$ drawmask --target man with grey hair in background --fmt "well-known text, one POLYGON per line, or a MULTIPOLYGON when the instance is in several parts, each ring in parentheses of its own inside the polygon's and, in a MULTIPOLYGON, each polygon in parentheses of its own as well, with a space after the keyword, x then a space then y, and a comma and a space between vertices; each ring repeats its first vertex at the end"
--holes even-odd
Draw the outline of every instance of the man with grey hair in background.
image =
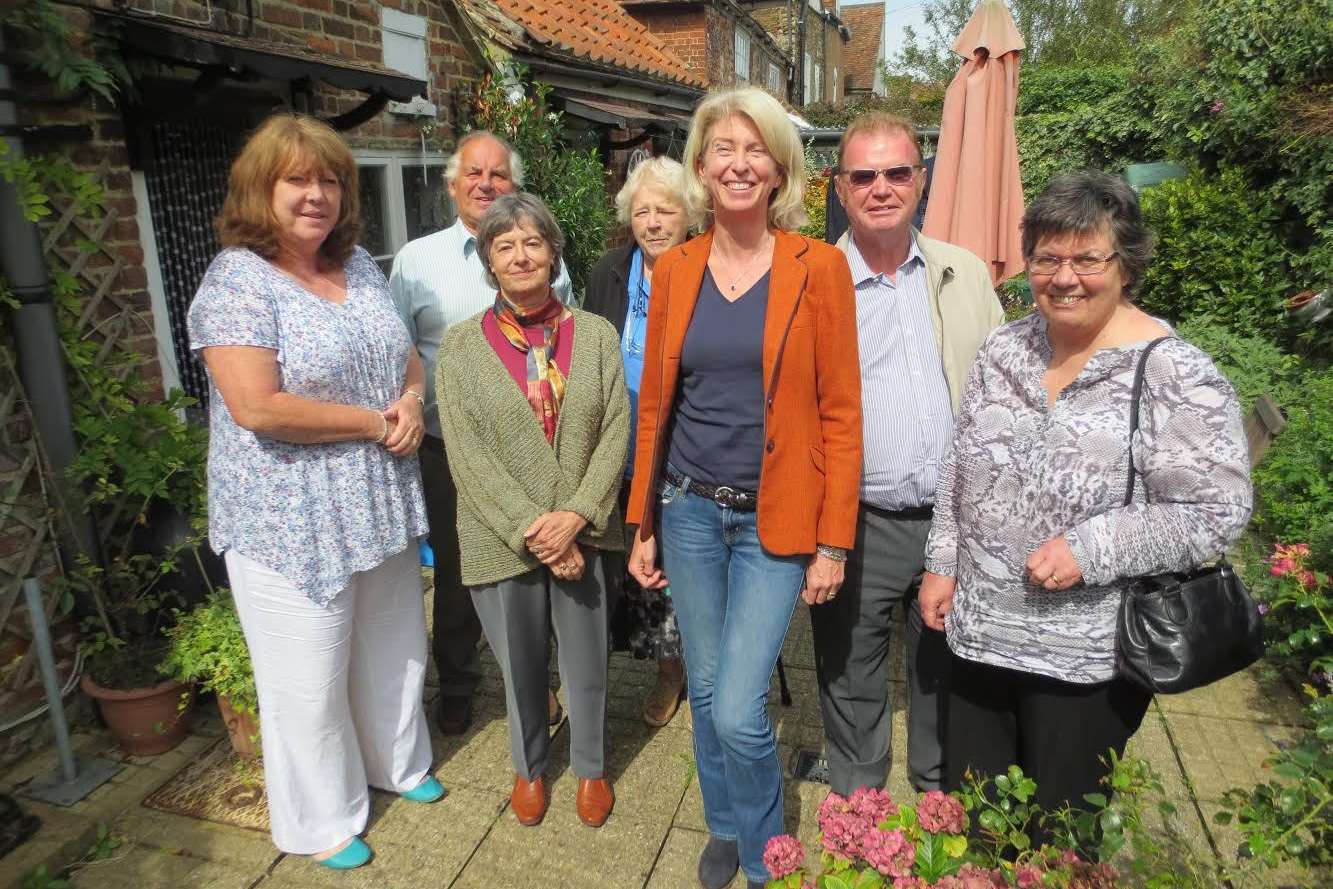
MULTIPOLYGON (((470 724, 473 698, 481 674, 477 646, 483 632, 468 590, 462 583, 456 523, 457 494, 445 454, 434 383, 437 352, 446 330, 495 303, 495 289, 486 284, 475 236, 480 220, 497 197, 519 190, 524 182, 521 156, 503 139, 488 131, 474 131, 463 136, 447 163, 444 176, 458 219, 448 228, 409 242, 395 257, 389 281, 395 305, 425 364, 427 384, 424 405, 426 432, 419 454, 432 549, 435 555, 433 626, 433 653, 440 684, 435 720, 444 734, 462 734, 470 724)), ((552 288, 561 302, 570 302, 572 283, 563 262, 552 288)), ((558 706, 551 697, 552 721, 557 718, 558 706)))

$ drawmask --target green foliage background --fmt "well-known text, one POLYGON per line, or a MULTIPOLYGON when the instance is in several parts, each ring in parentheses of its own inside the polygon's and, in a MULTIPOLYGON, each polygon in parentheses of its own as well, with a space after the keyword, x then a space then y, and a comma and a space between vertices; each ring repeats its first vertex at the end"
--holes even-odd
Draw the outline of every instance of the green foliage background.
POLYGON ((544 199, 566 238, 564 258, 577 297, 581 300, 590 270, 603 253, 613 217, 607 191, 607 172, 595 148, 579 146, 566 132, 562 113, 551 110, 546 101, 550 86, 536 82, 520 96, 505 83, 488 76, 480 84, 472 106, 474 128, 495 131, 511 142, 523 158, 525 173, 524 189, 544 199))

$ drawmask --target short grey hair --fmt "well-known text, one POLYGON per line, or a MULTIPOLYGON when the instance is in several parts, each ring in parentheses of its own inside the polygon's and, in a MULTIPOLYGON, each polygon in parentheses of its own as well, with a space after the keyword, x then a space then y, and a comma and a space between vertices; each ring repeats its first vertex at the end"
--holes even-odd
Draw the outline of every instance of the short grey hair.
POLYGON ((645 160, 637 165, 629 174, 624 184, 614 198, 618 221, 628 225, 634 198, 642 187, 655 185, 665 189, 684 209, 685 171, 681 163, 669 157, 657 156, 645 160))
POLYGON ((516 189, 522 189, 524 178, 524 168, 521 155, 507 140, 488 130, 474 130, 464 135, 458 142, 453 153, 449 156, 446 162, 444 176, 446 182, 451 182, 458 176, 461 164, 461 156, 465 147, 472 142, 482 139, 491 139, 507 150, 510 178, 516 189))
POLYGON ((553 259, 550 271, 550 277, 552 284, 562 263, 565 238, 555 219, 543 201, 535 195, 525 192, 514 192, 497 197, 482 217, 476 235, 476 250, 483 267, 484 279, 489 287, 499 289, 499 284, 491 268, 489 257, 489 249, 495 239, 521 225, 529 225, 552 249, 553 259))
POLYGON ((1022 251, 1025 259, 1031 259, 1040 240, 1072 234, 1084 235, 1102 232, 1108 233, 1119 259, 1124 279, 1123 294, 1132 300, 1151 262, 1155 240, 1154 234, 1144 223, 1138 199, 1133 189, 1121 178, 1102 171, 1086 170, 1060 176, 1050 181, 1025 212, 1022 222, 1022 251))

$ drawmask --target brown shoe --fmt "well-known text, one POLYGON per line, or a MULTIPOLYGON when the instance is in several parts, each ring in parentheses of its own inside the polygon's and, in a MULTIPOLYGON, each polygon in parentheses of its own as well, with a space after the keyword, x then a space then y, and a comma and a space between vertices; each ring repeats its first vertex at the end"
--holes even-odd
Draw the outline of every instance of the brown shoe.
POLYGON ((610 782, 603 778, 595 779, 580 779, 576 799, 576 807, 580 819, 585 825, 596 828, 603 825, 613 809, 615 798, 610 782))
POLYGON ((541 822, 547 809, 547 800, 541 776, 531 782, 516 776, 510 800, 511 809, 520 823, 526 826, 532 826, 541 822))
POLYGON ((677 712, 684 690, 684 678, 683 673, 678 666, 674 671, 660 668, 654 685, 646 696, 642 710, 642 716, 646 724, 655 727, 667 726, 677 712))

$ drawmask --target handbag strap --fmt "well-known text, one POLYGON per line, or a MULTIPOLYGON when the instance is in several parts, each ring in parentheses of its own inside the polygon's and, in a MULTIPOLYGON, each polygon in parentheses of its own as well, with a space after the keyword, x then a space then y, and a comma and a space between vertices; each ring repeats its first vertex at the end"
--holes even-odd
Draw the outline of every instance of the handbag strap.
POLYGON ((1165 336, 1150 341, 1140 353, 1131 392, 1129 443, 1129 459, 1128 480, 1123 506, 1129 506, 1132 502, 1136 472, 1133 454, 1133 436, 1139 427, 1140 403, 1148 357, 1155 347, 1173 337, 1165 336))

